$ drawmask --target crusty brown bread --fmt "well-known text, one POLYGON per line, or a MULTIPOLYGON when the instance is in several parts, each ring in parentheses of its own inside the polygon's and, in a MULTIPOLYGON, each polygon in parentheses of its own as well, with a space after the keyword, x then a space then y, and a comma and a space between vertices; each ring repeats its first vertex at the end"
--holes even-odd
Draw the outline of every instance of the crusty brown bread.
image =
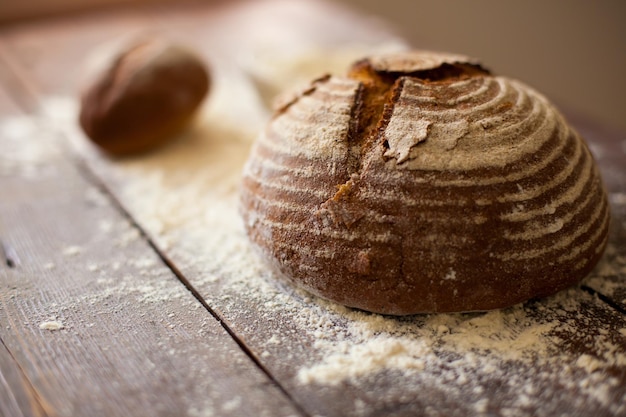
POLYGON ((401 315, 423 312, 479 311, 505 307, 533 298, 547 296, 576 283, 596 265, 606 244, 609 219, 607 199, 596 165, 585 143, 543 96, 518 81, 494 75, 464 56, 415 51, 391 56, 367 58, 355 64, 347 77, 326 76, 313 82, 311 87, 281 107, 256 142, 246 166, 242 186, 242 212, 248 236, 275 268, 290 280, 317 295, 348 306, 379 313, 401 315))
POLYGON ((208 92, 210 79, 207 69, 201 60, 185 49, 158 39, 150 39, 133 44, 113 58, 110 64, 100 69, 82 92, 79 121, 86 135, 97 145, 109 154, 124 155, 150 150, 166 142, 186 126, 208 92))

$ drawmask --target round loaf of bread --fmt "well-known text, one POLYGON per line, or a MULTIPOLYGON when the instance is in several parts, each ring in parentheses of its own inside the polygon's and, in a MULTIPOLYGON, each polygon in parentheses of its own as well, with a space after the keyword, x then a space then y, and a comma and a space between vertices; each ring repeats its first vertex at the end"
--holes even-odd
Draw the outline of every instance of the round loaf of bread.
POLYGON ((241 197, 243 218, 250 239, 285 278, 317 295, 351 307, 379 313, 401 315, 425 312, 456 312, 479 311, 506 307, 532 298, 546 296, 577 283, 596 265, 606 244, 609 220, 608 201, 595 162, 583 140, 543 96, 520 82, 492 74, 467 56, 414 51, 394 55, 368 58, 354 64, 346 77, 325 76, 314 81, 309 88, 286 100, 255 143, 244 172, 241 197))
POLYGON ((210 80, 208 70, 200 58, 187 49, 160 39, 147 39, 128 45, 97 69, 82 92, 79 122, 86 135, 102 150, 112 155, 127 155, 151 150, 170 140, 188 125, 209 90, 210 80))

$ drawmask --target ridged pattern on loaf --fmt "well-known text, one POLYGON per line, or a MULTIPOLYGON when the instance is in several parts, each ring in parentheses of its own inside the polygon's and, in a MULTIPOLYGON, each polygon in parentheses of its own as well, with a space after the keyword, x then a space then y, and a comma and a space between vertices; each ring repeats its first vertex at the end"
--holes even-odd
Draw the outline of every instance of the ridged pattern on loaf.
POLYGON ((369 140, 355 136, 363 84, 356 80, 331 77, 317 82, 307 93, 280 111, 257 140, 243 175, 242 210, 250 238, 286 277, 316 294, 355 308, 391 314, 443 311, 473 311, 504 307, 533 297, 549 295, 580 280, 597 263, 606 242, 609 218, 607 200, 595 163, 586 145, 544 97, 517 81, 486 74, 432 83, 409 75, 396 79, 393 94, 369 140))

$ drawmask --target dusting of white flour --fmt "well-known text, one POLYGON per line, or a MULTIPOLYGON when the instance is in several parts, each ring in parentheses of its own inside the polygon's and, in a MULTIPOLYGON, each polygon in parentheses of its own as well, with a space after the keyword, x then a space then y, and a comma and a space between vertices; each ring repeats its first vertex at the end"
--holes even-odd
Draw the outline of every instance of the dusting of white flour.
POLYGON ((45 330, 54 331, 63 329, 64 327, 63 323, 55 318, 52 319, 47 321, 45 321, 40 323, 39 326, 40 329, 45 330))
POLYGON ((46 163, 49 159, 60 152, 55 135, 56 129, 52 128, 50 122, 45 119, 35 118, 27 116, 14 116, 0 119, 0 138, 2 142, 2 152, 0 156, 0 176, 20 176, 26 178, 31 178, 54 175, 54 167, 46 163), (35 137, 38 139, 24 141, 24 137, 35 137))

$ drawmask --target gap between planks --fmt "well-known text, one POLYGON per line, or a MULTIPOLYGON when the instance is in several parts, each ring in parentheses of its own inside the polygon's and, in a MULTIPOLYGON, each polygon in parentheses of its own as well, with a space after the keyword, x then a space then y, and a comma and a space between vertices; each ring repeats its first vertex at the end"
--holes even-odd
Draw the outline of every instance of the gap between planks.
POLYGON ((0 386, 4 385, 7 389, 0 392, 0 415, 19 417, 24 416, 47 417, 51 417, 55 415, 49 404, 41 398, 37 391, 18 362, 0 336, 0 386), (9 381, 4 377, 9 374, 9 378, 12 382, 18 380, 22 383, 17 387, 13 385, 9 387, 9 381))
POLYGON ((291 394, 276 378, 254 353, 252 349, 246 345, 245 341, 235 332, 226 319, 209 305, 199 292, 176 266, 174 262, 163 252, 143 228, 131 215, 122 204, 115 195, 95 173, 89 167, 85 161, 77 157, 76 163, 79 170, 91 184, 96 186, 104 193, 123 216, 136 228, 140 231, 142 237, 177 278, 196 299, 216 320, 250 359, 277 387, 290 401, 294 407, 305 417, 312 417, 291 394))

